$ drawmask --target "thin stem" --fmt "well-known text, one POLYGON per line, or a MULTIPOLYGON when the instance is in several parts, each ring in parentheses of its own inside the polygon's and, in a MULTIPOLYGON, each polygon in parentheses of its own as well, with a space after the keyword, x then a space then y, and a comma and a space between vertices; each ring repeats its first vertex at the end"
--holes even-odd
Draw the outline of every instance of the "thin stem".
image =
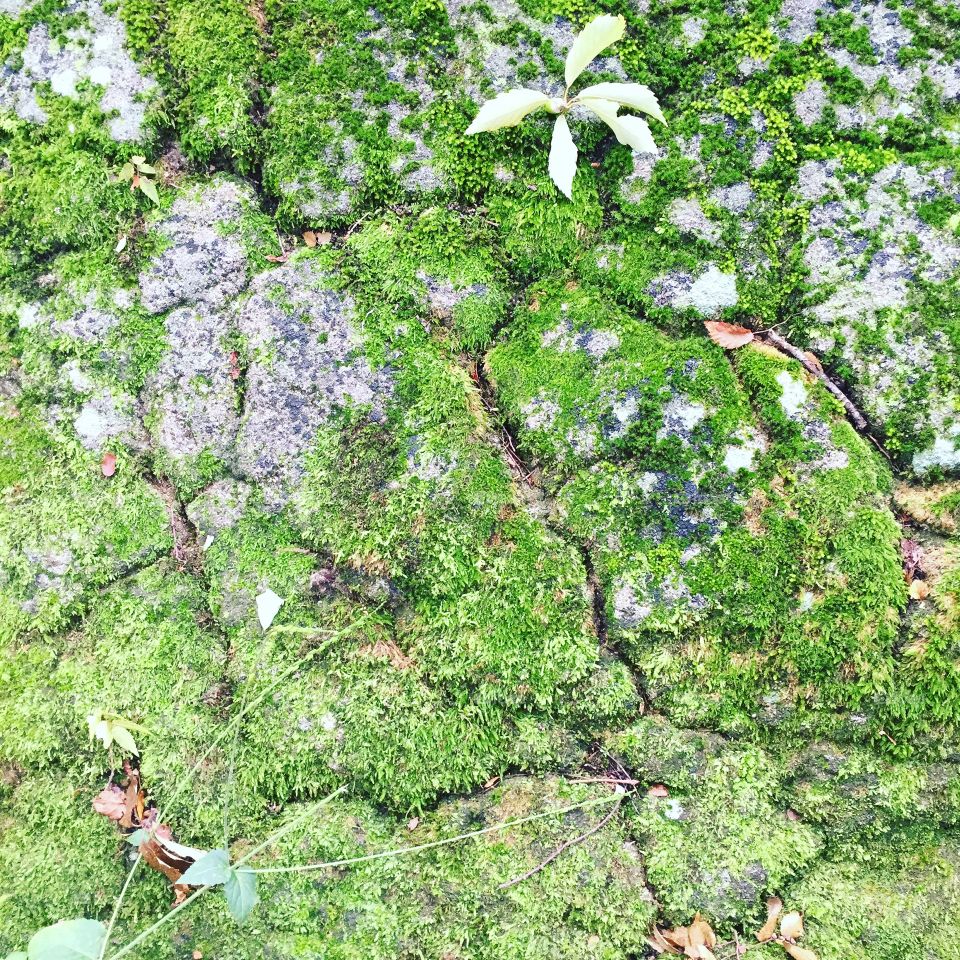
MULTIPOLYGON (((167 802, 166 807, 172 807, 182 794, 202 765, 228 734, 239 727, 240 722, 250 711, 261 703, 281 683, 297 670, 302 668, 306 663, 328 649, 333 643, 348 632, 360 626, 371 618, 368 613, 348 626, 333 634, 323 643, 307 654, 282 673, 257 697, 243 707, 240 711, 213 740, 182 781, 167 802)), ((104 960, 109 942, 109 937, 114 928, 131 881, 143 858, 138 852, 118 897, 107 928, 107 934, 102 945, 98 960, 104 960)), ((320 628, 294 628, 278 626, 270 629, 275 632, 305 632, 310 629, 315 633, 326 632, 320 628)), ((162 810, 158 808, 150 835, 162 822, 162 810)))
POLYGON ((447 845, 549 817, 561 815, 583 808, 622 800, 623 795, 618 793, 607 797, 595 798, 557 810, 549 811, 510 821, 505 821, 499 824, 435 841, 408 847, 397 848, 373 854, 326 862, 287 866, 259 868, 251 871, 258 874, 276 874, 312 871, 348 865, 419 852, 447 845))
MULTIPOLYGON (((119 960, 170 920, 178 913, 205 892, 211 889, 211 884, 199 888, 183 901, 175 906, 125 946, 110 956, 108 960, 119 960)), ((234 868, 241 865, 298 825, 302 820, 310 816, 347 789, 345 784, 310 808, 304 813, 276 831, 262 843, 254 848, 234 864, 234 868)), ((113 926, 112 920, 103 944, 108 942, 110 932, 113 926)), ((127 880, 132 876, 132 869, 127 880)))

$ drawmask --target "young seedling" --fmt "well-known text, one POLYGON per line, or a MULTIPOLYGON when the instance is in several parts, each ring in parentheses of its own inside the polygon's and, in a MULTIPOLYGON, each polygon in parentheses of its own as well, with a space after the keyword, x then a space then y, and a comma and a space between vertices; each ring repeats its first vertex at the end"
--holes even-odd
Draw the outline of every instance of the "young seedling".
POLYGON ((558 115, 553 131, 548 167, 551 178, 559 190, 570 200, 578 153, 565 116, 575 105, 585 107, 611 128, 619 142, 639 152, 655 152, 657 148, 646 120, 632 115, 620 115, 619 111, 625 107, 643 112, 666 124, 666 120, 652 91, 646 86, 635 83, 604 82, 587 87, 571 99, 570 90, 585 69, 603 50, 623 37, 626 25, 623 16, 602 15, 592 20, 576 38, 567 55, 565 66, 565 92, 563 97, 551 97, 533 89, 519 88, 506 91, 484 104, 466 131, 467 135, 493 131, 517 125, 528 115, 541 108, 558 115))
POLYGON ((149 177, 158 173, 153 166, 147 163, 145 158, 141 156, 133 156, 121 169, 118 174, 118 179, 122 181, 130 181, 132 191, 138 189, 156 205, 160 204, 155 181, 149 177))

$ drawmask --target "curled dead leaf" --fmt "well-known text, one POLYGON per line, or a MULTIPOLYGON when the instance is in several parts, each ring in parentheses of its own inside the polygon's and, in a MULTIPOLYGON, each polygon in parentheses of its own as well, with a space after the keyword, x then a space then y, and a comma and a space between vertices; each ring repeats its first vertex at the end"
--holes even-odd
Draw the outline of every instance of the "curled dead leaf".
POLYGON ((929 596, 930 590, 926 581, 920 580, 913 580, 909 586, 909 595, 912 600, 920 601, 925 599, 929 596))
POLYGON ((665 953, 673 955, 679 954, 680 951, 670 942, 666 938, 663 932, 655 925, 647 939, 647 943, 655 950, 659 953, 665 953))
POLYGON ((114 475, 116 471, 116 466, 117 460, 116 455, 110 452, 104 454, 101 463, 101 471, 104 477, 110 477, 114 475))
POLYGON ((669 796, 669 790, 665 785, 658 783, 653 785, 647 790, 647 795, 654 798, 665 798, 669 796))
POLYGON ((317 246, 317 236, 315 232, 311 230, 305 230, 302 235, 304 241, 307 247, 312 248, 317 246))
POLYGON ((795 960, 819 960, 818 955, 813 951, 792 943, 784 943, 783 946, 788 955, 795 960))
POLYGON ((719 321, 705 321, 704 325, 712 341, 725 349, 736 349, 750 343, 754 338, 753 332, 747 328, 740 326, 719 321))
POLYGON ((782 910, 783 905, 781 900, 777 897, 769 897, 767 901, 768 916, 766 921, 762 928, 755 933, 756 939, 760 942, 765 942, 770 940, 774 936, 777 924, 777 920, 782 910))
POLYGON ((711 948, 716 945, 716 936, 710 925, 697 913, 690 927, 690 935, 691 943, 697 945, 705 945, 711 948))
POLYGON ((113 820, 119 821, 124 817, 126 805, 125 793, 115 784, 109 784, 93 799, 92 804, 94 811, 113 820))
POLYGON ((802 936, 804 931, 803 928, 802 915, 796 911, 784 914, 780 921, 780 932, 781 936, 789 940, 795 940, 802 936))

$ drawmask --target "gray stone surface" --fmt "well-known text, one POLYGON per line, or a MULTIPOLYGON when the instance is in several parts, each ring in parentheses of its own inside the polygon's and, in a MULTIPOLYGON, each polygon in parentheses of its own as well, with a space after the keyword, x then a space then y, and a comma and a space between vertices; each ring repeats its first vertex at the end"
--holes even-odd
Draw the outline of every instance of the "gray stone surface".
MULTIPOLYGON (((86 80, 104 90, 99 102, 102 110, 109 115, 108 126, 111 136, 118 141, 138 141, 143 137, 148 95, 157 87, 155 81, 143 74, 126 49, 126 37, 124 25, 115 15, 106 13, 99 0, 81 0, 71 8, 86 17, 85 25, 67 30, 66 41, 62 43, 52 37, 46 23, 37 24, 30 29, 20 69, 0 72, 0 109, 11 108, 23 119, 42 123, 48 118, 37 97, 37 85, 48 81, 55 95, 76 97, 78 84, 86 80)), ((14 0, 4 0, 7 8, 0 11, 17 15, 27 9, 28 4, 14 0)))

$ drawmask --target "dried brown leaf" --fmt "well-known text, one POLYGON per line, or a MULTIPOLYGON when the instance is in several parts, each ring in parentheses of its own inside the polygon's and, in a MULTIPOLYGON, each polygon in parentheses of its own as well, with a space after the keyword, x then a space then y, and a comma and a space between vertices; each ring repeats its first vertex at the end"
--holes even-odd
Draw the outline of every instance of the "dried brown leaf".
POLYGON ((716 936, 709 923, 702 919, 699 913, 696 913, 694 919, 689 928, 690 934, 690 941, 693 946, 706 946, 712 948, 716 943, 716 936))
POLYGON ((110 477, 114 475, 116 471, 116 464, 117 460, 116 455, 111 452, 104 453, 101 463, 101 471, 104 477, 110 477))
POLYGON ((816 355, 810 351, 804 351, 804 356, 816 370, 823 372, 824 370, 822 363, 816 355))
POLYGON ((302 235, 304 241, 307 247, 312 248, 317 246, 317 236, 315 232, 311 230, 305 230, 302 235))
POLYGON ((774 936, 777 925, 777 920, 782 910, 783 905, 781 900, 777 897, 769 897, 767 901, 768 916, 766 921, 762 928, 755 933, 756 939, 761 942, 765 942, 769 940, 774 936))
POLYGON ((120 821, 124 816, 126 805, 124 792, 114 784, 109 784, 93 799, 92 804, 94 811, 113 820, 120 821))
POLYGON ((647 795, 654 798, 664 798, 669 796, 669 790, 665 785, 657 783, 652 785, 647 791, 647 795))
POLYGON ((665 953, 675 955, 680 952, 674 945, 666 940, 663 932, 656 925, 647 939, 647 943, 655 950, 659 953, 665 953))
POLYGON ((331 232, 327 231, 324 231, 317 234, 316 237, 317 244, 321 246, 327 245, 332 242, 333 236, 331 232))
POLYGON ((267 255, 265 258, 267 261, 275 263, 285 263, 289 257, 289 253, 285 253, 279 256, 275 255, 267 255))
POLYGON ((795 940, 802 936, 804 931, 803 928, 802 915, 796 911, 784 914, 780 921, 780 935, 789 940, 795 940))
POLYGON ((926 581, 920 580, 913 580, 909 586, 909 595, 911 599, 918 601, 924 600, 929 596, 930 590, 926 581))
POLYGON ((795 960, 818 960, 818 955, 813 951, 792 943, 783 943, 783 946, 788 955, 795 960))
POLYGON ((719 321, 705 321, 704 325, 712 341, 725 349, 736 349, 749 343, 755 338, 752 331, 744 327, 719 321))

